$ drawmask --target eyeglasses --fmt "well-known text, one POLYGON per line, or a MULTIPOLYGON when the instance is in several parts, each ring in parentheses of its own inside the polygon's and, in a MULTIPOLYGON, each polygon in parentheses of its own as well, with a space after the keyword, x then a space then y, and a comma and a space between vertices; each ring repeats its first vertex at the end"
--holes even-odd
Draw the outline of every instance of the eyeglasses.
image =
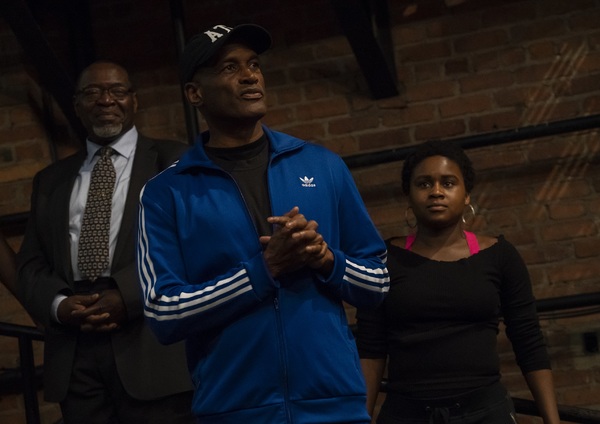
POLYGON ((83 99, 87 102, 94 102, 101 98, 105 91, 110 97, 115 100, 122 100, 126 99, 133 90, 122 86, 114 86, 106 88, 96 87, 89 87, 78 91, 77 94, 82 96, 83 99))

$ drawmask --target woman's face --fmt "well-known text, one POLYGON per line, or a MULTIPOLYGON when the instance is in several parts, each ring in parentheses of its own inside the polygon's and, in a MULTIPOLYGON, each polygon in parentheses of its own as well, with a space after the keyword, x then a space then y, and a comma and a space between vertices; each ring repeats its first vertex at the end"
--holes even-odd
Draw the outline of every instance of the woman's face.
POLYGON ((470 196, 466 191, 462 172, 457 163, 443 156, 432 156, 425 159, 414 168, 410 182, 409 203, 413 210, 419 226, 441 228, 456 224, 461 219, 465 207, 470 201, 470 196))

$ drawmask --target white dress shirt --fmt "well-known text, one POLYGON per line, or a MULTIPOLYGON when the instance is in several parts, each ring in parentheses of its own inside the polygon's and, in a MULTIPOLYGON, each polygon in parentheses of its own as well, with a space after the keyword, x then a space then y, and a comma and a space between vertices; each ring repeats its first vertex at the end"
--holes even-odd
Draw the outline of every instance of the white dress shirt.
MULTIPOLYGON (((116 173, 116 181, 112 201, 112 206, 109 241, 109 266, 102 272, 101 276, 110 276, 110 271, 121 223, 130 181, 138 135, 135 126, 108 145, 116 151, 111 157, 116 173)), ((69 210, 69 230, 70 254, 74 280, 80 280, 84 278, 77 264, 79 238, 83 216, 88 195, 92 169, 100 157, 96 154, 102 146, 86 139, 87 154, 74 184, 70 199, 69 210)), ((58 322, 57 313, 58 305, 67 296, 59 295, 54 300, 52 310, 53 316, 58 322)))

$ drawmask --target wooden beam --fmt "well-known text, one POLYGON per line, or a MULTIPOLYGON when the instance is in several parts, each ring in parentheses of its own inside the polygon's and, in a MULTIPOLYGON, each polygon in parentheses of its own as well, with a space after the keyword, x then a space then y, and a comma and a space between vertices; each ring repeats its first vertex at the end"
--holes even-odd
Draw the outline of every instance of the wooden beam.
POLYGON ((0 0, 0 12, 5 17, 26 55, 36 71, 40 84, 54 99, 63 112, 71 127, 80 138, 80 140, 85 140, 86 133, 74 111, 72 103, 72 96, 74 89, 74 83, 52 50, 29 8, 24 0, 0 0))
MULTIPOLYGON (((331 0, 331 3, 359 64, 373 97, 377 99, 392 97, 398 95, 398 89, 396 83, 394 60, 384 52, 374 33, 368 8, 364 6, 360 0, 331 0)), ((385 14, 378 13, 375 17, 381 33, 385 35, 385 14)), ((379 4, 375 4, 377 10, 381 10, 380 6, 388 0, 378 0, 379 4)))

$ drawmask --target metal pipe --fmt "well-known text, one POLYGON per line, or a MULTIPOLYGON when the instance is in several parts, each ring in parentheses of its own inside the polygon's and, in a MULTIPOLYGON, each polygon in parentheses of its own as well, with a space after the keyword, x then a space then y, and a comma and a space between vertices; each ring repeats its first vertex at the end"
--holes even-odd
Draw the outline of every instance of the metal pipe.
POLYGON ((542 299, 536 300, 536 307, 538 312, 545 312, 593 306, 600 306, 600 292, 595 292, 591 293, 578 294, 560 297, 542 299))
MULTIPOLYGON (((171 14, 177 49, 177 57, 180 58, 185 46, 186 39, 183 21, 183 8, 181 0, 170 0, 170 6, 171 14)), ((200 132, 199 125, 195 108, 188 102, 183 93, 183 87, 181 87, 182 102, 184 109, 184 113, 188 138, 188 144, 192 145, 196 137, 200 132)))
MULTIPOLYGON (((465 149, 495 145, 566 133, 592 129, 600 127, 600 115, 590 115, 588 116, 534 125, 508 130, 463 137, 447 139, 448 142, 455 143, 465 149)), ((412 145, 381 151, 354 155, 344 157, 344 160, 349 168, 356 168, 403 160, 416 148, 412 145)))
POLYGON ((40 424, 40 414, 37 396, 37 391, 35 385, 35 371, 34 358, 31 338, 25 335, 23 335, 18 337, 20 358, 21 380, 25 407, 26 419, 27 424, 40 424))

